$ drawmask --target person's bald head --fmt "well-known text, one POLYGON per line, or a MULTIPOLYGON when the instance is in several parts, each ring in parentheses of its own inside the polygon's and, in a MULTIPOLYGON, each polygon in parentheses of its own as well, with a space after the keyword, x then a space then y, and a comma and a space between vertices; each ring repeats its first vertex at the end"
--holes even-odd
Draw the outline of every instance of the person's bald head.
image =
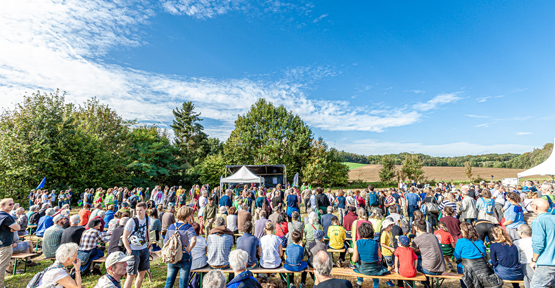
POLYGON ((547 200, 540 198, 536 198, 538 199, 534 199, 531 204, 535 206, 537 210, 538 213, 543 213, 548 212, 549 207, 549 203, 547 200))

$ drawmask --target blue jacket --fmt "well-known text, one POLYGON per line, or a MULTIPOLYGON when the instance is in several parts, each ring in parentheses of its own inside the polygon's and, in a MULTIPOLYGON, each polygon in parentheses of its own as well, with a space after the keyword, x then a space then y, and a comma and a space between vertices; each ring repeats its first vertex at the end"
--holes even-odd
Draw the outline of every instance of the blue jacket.
POLYGON ((36 232, 36 236, 41 237, 43 237, 45 230, 54 225, 53 221, 53 217, 46 215, 39 219, 38 226, 36 232))
POLYGON ((238 275, 228 283, 226 287, 229 288, 261 288, 261 286, 258 282, 253 276, 252 272, 251 272, 247 270, 243 272, 238 275))
POLYGON ((108 228, 109 226, 109 222, 113 219, 114 219, 115 212, 111 210, 108 210, 105 215, 104 220, 105 224, 105 228, 108 228))
POLYGON ((552 240, 555 239, 555 229, 552 227, 555 227, 555 215, 548 213, 541 213, 533 220, 531 224, 532 232, 532 244, 533 252, 540 255, 537 260, 536 264, 539 266, 543 265, 548 266, 555 266, 555 241, 552 240))

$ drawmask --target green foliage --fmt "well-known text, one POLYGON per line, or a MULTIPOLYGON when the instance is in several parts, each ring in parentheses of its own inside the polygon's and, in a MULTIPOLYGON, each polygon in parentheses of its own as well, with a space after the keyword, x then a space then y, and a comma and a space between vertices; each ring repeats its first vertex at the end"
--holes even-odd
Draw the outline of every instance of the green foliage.
POLYGON ((417 181, 421 181, 425 180, 424 174, 424 170, 422 169, 423 163, 418 154, 412 154, 406 157, 402 164, 401 171, 400 169, 401 176, 403 180, 405 179, 417 181))
POLYGON ((167 136, 155 126, 142 126, 132 130, 130 136, 132 143, 132 149, 129 156, 130 162, 127 166, 132 176, 132 186, 153 186, 158 183, 164 183, 169 177, 175 173, 178 167, 175 163, 175 159, 173 153, 175 148, 171 145, 167 136))
POLYGON ((528 152, 518 156, 518 157, 511 160, 506 164, 506 168, 527 169, 538 165, 545 161, 551 154, 553 150, 553 143, 546 143, 542 149, 535 149, 531 152, 528 152))
MULTIPOLYGON (((460 167, 464 167, 465 162, 469 162, 472 167, 481 167, 504 168, 507 163, 516 158, 520 155, 507 153, 505 154, 496 154, 474 155, 451 157, 434 157, 422 154, 417 154, 422 160, 424 166, 460 167)), ((359 157, 352 156, 353 162, 360 163, 381 164, 382 156, 384 155, 368 155, 370 156, 356 155, 359 157), (367 161, 361 161, 360 157, 366 157, 367 161)), ((403 152, 398 154, 387 154, 395 159, 395 165, 401 165, 404 160, 412 154, 412 153, 403 152)))
POLYGON ((388 155, 386 155, 382 157, 382 167, 379 172, 380 181, 386 183, 391 183, 396 174, 395 163, 395 162, 394 158, 388 155))
POLYGON ((347 183, 348 177, 348 167, 342 163, 339 155, 335 149, 329 149, 326 143, 321 139, 312 141, 311 154, 306 165, 302 170, 303 182, 313 183, 319 185, 343 185, 347 183))
POLYGON ((276 107, 271 103, 263 99, 259 99, 245 115, 240 115, 235 122, 235 127, 224 147, 225 156, 234 164, 249 164, 253 165, 268 164, 286 164, 288 174, 293 175, 302 169, 305 161, 309 158, 311 150, 311 142, 313 138, 311 129, 302 120, 299 116, 294 115, 283 106, 276 107))
POLYGON ((338 153, 343 162, 348 162, 364 164, 370 164, 370 162, 367 156, 343 151, 339 151, 338 153))
POLYGON ((199 165, 200 183, 205 184, 210 184, 211 187, 215 187, 219 185, 220 176, 224 174, 225 165, 230 164, 225 161, 225 157, 221 154, 212 154, 205 158, 205 160, 199 165))
POLYGON ((468 179, 472 179, 473 171, 472 172, 472 167, 469 162, 466 162, 465 165, 465 173, 468 179))

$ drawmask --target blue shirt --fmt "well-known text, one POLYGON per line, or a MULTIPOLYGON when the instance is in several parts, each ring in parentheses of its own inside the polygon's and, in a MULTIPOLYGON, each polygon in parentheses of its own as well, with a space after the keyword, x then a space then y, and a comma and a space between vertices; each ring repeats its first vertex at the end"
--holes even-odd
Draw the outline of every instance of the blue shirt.
POLYGON ((465 238, 461 238, 457 241, 454 253, 455 258, 458 259, 464 258, 465 259, 478 259, 483 257, 480 251, 486 256, 486 249, 482 240, 477 240, 473 242, 465 238))
MULTIPOLYGON (((523 219, 523 212, 522 208, 518 205, 513 205, 511 204, 508 209, 505 210, 504 215, 505 221, 513 221, 513 223, 506 225, 506 228, 511 229, 517 229, 521 224, 525 224, 525 223, 523 219)), ((555 227, 552 227, 552 229, 555 229, 555 227)))
POLYGON ((345 207, 346 198, 342 196, 338 196, 337 198, 338 204, 338 208, 344 209, 345 207))
POLYGON ((237 245, 236 249, 240 249, 243 250, 247 252, 249 257, 247 265, 251 266, 258 262, 257 261, 257 256, 258 252, 257 248, 260 247, 260 242, 258 238, 249 233, 244 233, 243 236, 239 237, 237 240, 237 245))
POLYGON ((222 196, 219 202, 219 206, 221 207, 222 206, 226 206, 230 207, 232 206, 232 202, 230 198, 226 195, 222 196))
POLYGON ((323 229, 324 235, 327 235, 328 228, 332 225, 331 222, 331 217, 337 217, 331 214, 326 214, 322 216, 320 220, 321 224, 322 225, 324 230, 323 229))
POLYGON ((356 240, 356 244, 359 255, 360 260, 364 262, 374 262, 378 261, 378 255, 379 243, 376 241, 372 239, 361 239, 357 241, 356 240))
POLYGON ((298 199, 296 195, 291 194, 289 195, 288 195, 286 199, 287 205, 287 207, 298 208, 298 199))
POLYGON ((418 201, 420 201, 420 197, 417 194, 413 193, 407 193, 405 197, 407 201, 409 206, 418 206, 418 201))
POLYGON ((498 265, 509 268, 518 268, 520 264, 519 260, 519 256, 518 249, 514 244, 510 246, 503 243, 492 243, 490 247, 491 258, 491 262, 494 267, 498 265))
POLYGON ((39 219, 38 226, 36 231, 36 235, 39 237, 43 237, 45 230, 54 225, 53 221, 53 217, 46 215, 39 219))
POLYGON ((187 223, 177 222, 169 226, 164 239, 164 244, 168 241, 175 232, 179 233, 181 242, 182 243, 183 251, 184 254, 191 254, 185 251, 185 249, 189 246, 189 242, 192 238, 197 236, 192 225, 191 225, 187 223))
POLYGON ((297 244, 293 244, 287 245, 285 253, 287 257, 285 262, 289 265, 296 265, 300 264, 303 260, 304 256, 304 248, 297 244))
POLYGON ((532 244, 533 252, 540 255, 537 260, 536 264, 538 265, 555 266, 555 241, 552 240, 555 239, 555 215, 548 213, 541 213, 533 220, 531 224, 532 232, 532 244))

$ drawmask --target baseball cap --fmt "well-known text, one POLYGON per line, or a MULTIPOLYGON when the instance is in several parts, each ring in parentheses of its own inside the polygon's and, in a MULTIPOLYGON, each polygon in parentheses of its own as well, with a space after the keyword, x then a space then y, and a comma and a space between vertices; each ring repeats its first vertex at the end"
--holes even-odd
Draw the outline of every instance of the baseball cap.
POLYGON ((106 268, 108 268, 116 264, 117 263, 126 262, 134 258, 134 256, 126 256, 123 252, 119 251, 118 251, 110 254, 107 258, 105 264, 106 268))
POLYGON ((530 190, 528 186, 523 186, 522 188, 522 192, 529 192, 530 190))
POLYGON ((384 229, 390 226, 391 225, 395 224, 394 223, 391 219, 387 218, 383 220, 382 225, 382 226, 384 229))
POLYGON ((100 219, 92 219, 89 223, 89 228, 92 228, 100 224, 101 224, 101 223, 100 219))
POLYGON ((398 237, 399 242, 404 246, 408 246, 410 242, 409 238, 407 236, 403 235, 402 235, 398 237))
POLYGON ((323 238, 324 236, 324 232, 321 230, 315 230, 313 233, 313 235, 314 239, 318 239, 318 240, 323 238))

